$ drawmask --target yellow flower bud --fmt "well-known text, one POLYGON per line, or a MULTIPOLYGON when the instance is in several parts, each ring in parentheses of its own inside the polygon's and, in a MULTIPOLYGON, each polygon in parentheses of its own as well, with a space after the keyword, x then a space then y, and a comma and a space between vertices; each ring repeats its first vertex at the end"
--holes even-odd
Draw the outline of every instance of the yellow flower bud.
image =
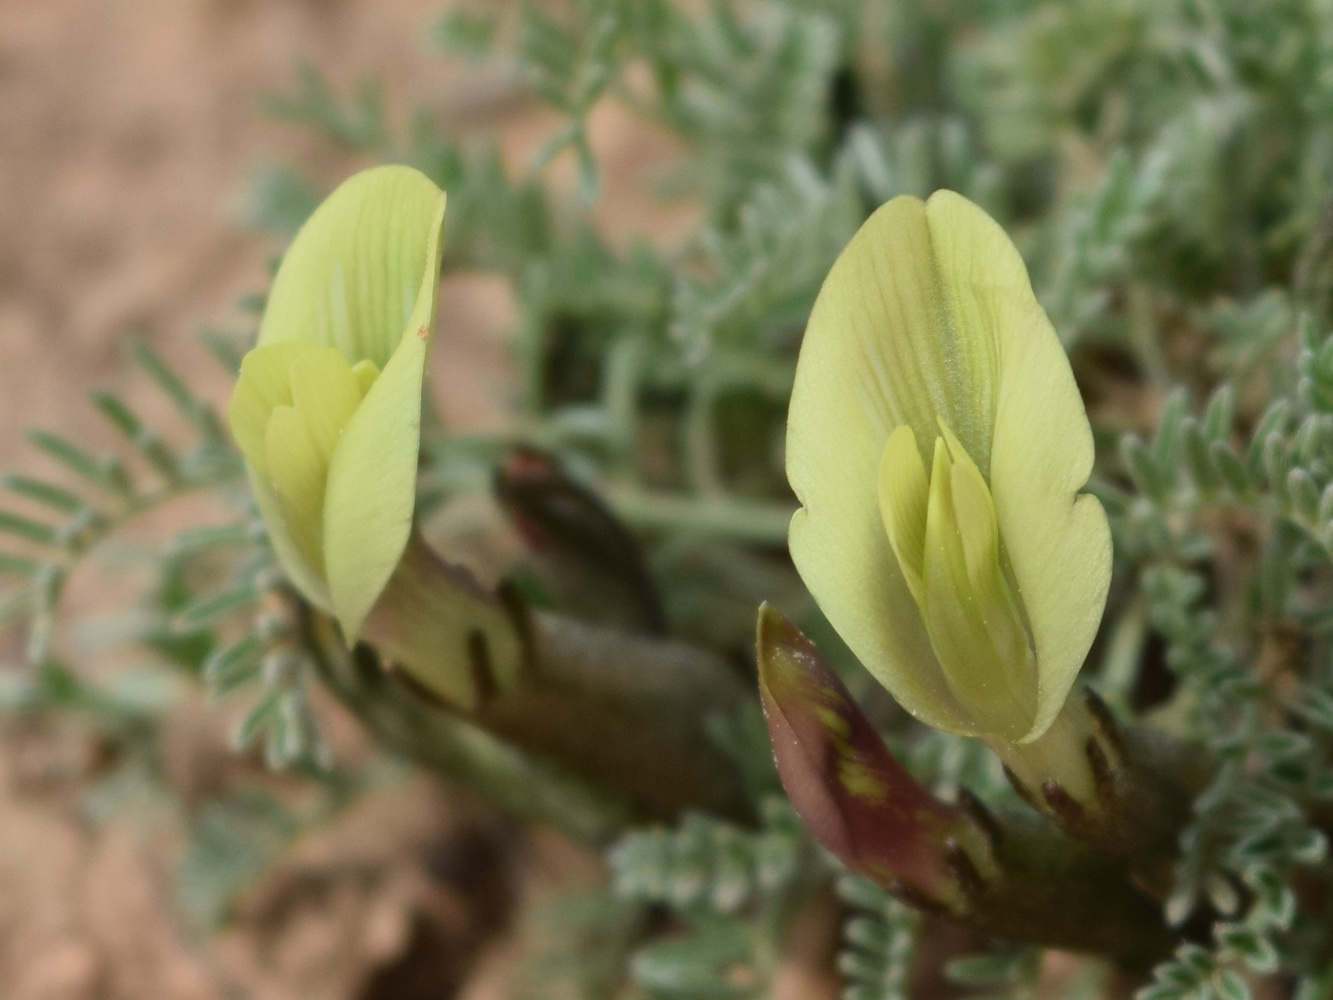
POLYGON ((881 207, 851 240, 829 273, 812 312, 799 358, 788 421, 787 472, 803 508, 793 517, 789 543, 797 568, 829 620, 860 659, 909 711, 937 728, 1015 743, 1033 742, 1052 726, 1100 623, 1111 569, 1110 531, 1098 500, 1078 493, 1092 469, 1091 430, 1062 347, 1032 291, 1021 257, 999 226, 974 204, 945 190, 926 201, 902 196, 881 207))
POLYGON ((363 171, 346 181, 319 207, 294 239, 275 278, 256 348, 246 356, 227 412, 233 433, 246 460, 253 492, 278 558, 291 581, 313 605, 337 616, 348 642, 354 641, 408 545, 414 511, 425 361, 434 324, 445 196, 423 173, 395 165, 363 171))

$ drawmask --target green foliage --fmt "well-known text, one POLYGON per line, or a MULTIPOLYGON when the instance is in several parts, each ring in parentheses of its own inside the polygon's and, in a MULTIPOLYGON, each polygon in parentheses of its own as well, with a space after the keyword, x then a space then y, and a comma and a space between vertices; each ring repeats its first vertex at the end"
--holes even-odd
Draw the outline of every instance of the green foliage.
POLYGON ((611 1000, 624 997, 631 951, 644 935, 648 916, 646 909, 634 901, 623 898, 612 891, 601 887, 594 890, 561 893, 539 909, 532 921, 538 944, 529 951, 519 972, 513 994, 515 1000, 547 1000, 552 997, 570 1000, 611 1000))
POLYGON ((821 873, 822 867, 798 818, 783 799, 766 799, 759 831, 749 831, 699 815, 688 815, 678 827, 630 833, 607 854, 615 891, 621 898, 665 908, 681 926, 677 934, 636 947, 629 962, 629 978, 649 996, 666 1000, 701 1000, 763 996, 772 977, 789 908, 821 873))
POLYGON ((190 491, 217 487, 238 475, 238 459, 223 437, 217 415, 145 343, 135 341, 130 354, 171 403, 192 433, 193 441, 184 452, 169 446, 163 434, 144 424, 127 403, 113 392, 95 392, 92 404, 122 438, 133 458, 110 452, 95 454, 57 433, 36 430, 29 433, 30 441, 67 474, 67 481, 52 481, 18 473, 0 477, 0 486, 27 505, 25 511, 0 510, 0 531, 20 548, 0 553, 0 568, 19 581, 0 596, 0 621, 26 620, 28 628, 24 660, 38 669, 53 663, 52 638, 60 598, 70 574, 93 548, 129 521, 190 491))
MULTIPOLYGON (((139 604, 103 621, 101 629, 120 642, 131 640, 156 653, 162 664, 92 681, 64 662, 57 642, 63 592, 70 577, 127 523, 194 492, 211 491, 236 505, 244 471, 211 406, 145 342, 130 342, 130 356, 176 411, 176 426, 159 429, 145 422, 119 394, 94 392, 93 405, 123 439, 123 452, 93 453, 60 434, 37 430, 28 437, 65 475, 61 480, 14 473, 0 477, 0 486, 34 512, 0 512, 0 527, 19 547, 0 556, 5 572, 16 579, 1 599, 8 622, 24 626, 23 669, 7 669, 0 709, 30 715, 75 712, 104 734, 118 763, 89 793, 88 814, 103 819, 123 811, 142 812, 142 795, 164 796, 158 722, 180 697, 180 675, 200 681, 217 699, 247 687, 253 704, 240 720, 234 737, 238 750, 260 740, 270 766, 295 769, 317 778, 327 799, 342 777, 333 772, 307 700, 308 673, 300 645, 292 642, 295 607, 272 563, 262 525, 247 506, 236 510, 233 521, 187 527, 153 552, 154 578, 139 604), (237 636, 238 622, 250 628, 237 636)), ((232 897, 302 826, 273 795, 254 789, 230 791, 185 820, 191 843, 181 867, 179 889, 184 912, 203 926, 214 926, 224 915, 232 897)))
POLYGON ((378 80, 372 76, 363 77, 356 87, 352 100, 346 104, 341 102, 313 64, 304 61, 297 66, 294 92, 290 94, 268 94, 262 102, 262 108, 269 116, 281 120, 312 124, 342 145, 352 149, 373 148, 384 141, 385 108, 378 80))
POLYGON ((790 889, 801 872, 802 852, 809 850, 802 826, 782 799, 769 799, 765 804, 765 827, 759 835, 698 815, 690 815, 674 830, 650 830, 628 835, 607 855, 617 889, 624 896, 649 903, 666 905, 682 911, 733 915, 749 907, 764 906, 790 889))
MULTIPOLYGON (((1118 553, 1136 565, 1149 625, 1165 644, 1165 659, 1178 687, 1171 700, 1187 732, 1211 747, 1222 765, 1194 806, 1195 820, 1183 834, 1173 893, 1165 905, 1169 919, 1182 923, 1202 907, 1216 915, 1210 950, 1190 944, 1159 970, 1144 1000, 1191 996, 1245 997, 1252 977, 1307 970, 1295 942, 1322 939, 1328 930, 1297 919, 1293 880, 1303 871, 1326 867, 1326 837, 1311 812, 1329 793, 1328 757, 1320 708, 1326 696, 1328 647, 1322 624, 1329 599, 1329 522, 1333 501, 1322 501, 1330 480, 1327 414, 1320 398, 1318 358, 1333 338, 1317 335, 1307 313, 1297 323, 1289 312, 1279 337, 1265 334, 1270 317, 1261 300, 1246 311, 1251 329, 1233 338, 1249 346, 1299 344, 1295 364, 1272 379, 1285 390, 1254 418, 1248 438, 1237 448, 1234 427, 1235 383, 1222 382, 1195 418, 1182 391, 1169 396, 1151 444, 1131 435, 1122 440, 1121 461, 1139 496, 1107 491, 1116 519, 1118 553), (1254 553, 1219 553, 1209 521, 1222 512, 1241 521, 1254 553)), ((1241 381, 1255 367, 1240 353, 1232 361, 1241 381)))
POLYGON ((871 882, 859 876, 845 875, 838 882, 838 894, 852 913, 847 917, 842 934, 844 944, 837 966, 847 982, 843 1000, 906 1000, 920 919, 920 915, 871 882))

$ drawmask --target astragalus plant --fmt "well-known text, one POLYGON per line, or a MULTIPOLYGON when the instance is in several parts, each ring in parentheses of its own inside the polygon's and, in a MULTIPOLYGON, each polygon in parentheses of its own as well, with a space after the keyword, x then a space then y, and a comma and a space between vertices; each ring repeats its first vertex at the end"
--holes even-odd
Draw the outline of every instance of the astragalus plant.
POLYGON ((770 996, 789 929, 837 892, 844 910, 837 971, 850 998, 925 996, 941 985, 992 995, 1327 996, 1333 989, 1333 923, 1326 845, 1333 791, 1333 7, 1310 0, 1111 0, 955 2, 577 0, 450 9, 432 37, 505 73, 563 119, 532 164, 503 164, 493 145, 439 128, 429 107, 398 132, 373 86, 344 103, 312 69, 267 107, 376 163, 328 194, 286 169, 255 174, 254 221, 294 236, 270 290, 249 302, 251 319, 206 339, 237 377, 225 420, 141 344, 135 352, 193 433, 152 430, 116 395, 96 396, 131 457, 101 456, 46 431, 32 441, 70 472, 66 481, 9 475, 7 616, 27 637, 3 690, 12 711, 91 713, 148 781, 160 706, 142 685, 95 685, 62 657, 60 597, 69 572, 127 519, 189 491, 213 490, 237 511, 232 521, 195 527, 155 554, 160 584, 135 611, 136 638, 217 695, 248 700, 238 735, 322 790, 320 809, 225 793, 198 823, 181 881, 193 912, 220 919, 237 884, 364 785, 324 747, 307 692, 323 684, 388 751, 467 786, 509 812, 606 850, 611 886, 557 914, 559 963, 532 961, 532 995, 684 998, 770 996), (425 360, 454 320, 435 306, 438 276, 482 271, 504 277, 517 302, 511 418, 499 430, 465 433, 439 420, 425 360), (698 229, 681 246, 615 245, 594 224, 602 178, 589 123, 604 101, 624 105, 676 139, 665 187, 695 207, 698 229), (459 564, 449 513, 487 493, 526 552, 492 588, 459 564), (555 186, 545 166, 563 156, 576 165, 576 190, 555 186))

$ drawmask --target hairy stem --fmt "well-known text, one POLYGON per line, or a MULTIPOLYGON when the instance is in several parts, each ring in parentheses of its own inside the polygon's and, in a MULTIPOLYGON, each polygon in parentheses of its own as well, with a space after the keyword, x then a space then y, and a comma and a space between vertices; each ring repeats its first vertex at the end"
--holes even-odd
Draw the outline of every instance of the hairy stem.
POLYGON ((382 668, 380 659, 364 644, 349 652, 332 620, 313 612, 308 615, 311 646, 318 652, 316 663, 321 680, 368 729, 379 745, 456 783, 513 814, 534 822, 548 824, 593 847, 608 844, 631 819, 625 803, 607 790, 597 788, 553 763, 536 759, 507 744, 458 715, 423 698, 382 668))
POLYGON ((646 814, 666 818, 692 807, 735 818, 750 818, 735 765, 707 738, 708 719, 737 710, 749 694, 737 673, 724 659, 691 644, 636 635, 594 626, 552 614, 523 614, 528 657, 517 686, 480 703, 474 717, 481 726, 523 747, 549 755, 582 774, 625 794, 646 814))
POLYGON ((1191 818, 1193 801, 1207 784, 1214 765, 1202 749, 1146 727, 1120 727, 1094 693, 1087 691, 1071 696, 1050 732, 1029 745, 990 744, 1004 762, 1012 784, 1028 802, 1073 836, 1107 856, 1127 861, 1138 884, 1161 899, 1169 891, 1179 835, 1191 818))
MULTIPOLYGON (((529 752, 554 761, 570 771, 620 795, 637 816, 669 819, 690 808, 742 820, 752 818, 736 766, 707 736, 708 720, 721 713, 733 713, 753 694, 733 664, 711 652, 689 644, 581 622, 558 615, 530 612, 513 593, 497 598, 460 569, 445 562, 416 535, 362 631, 398 690, 529 752)), ((379 727, 394 728, 380 708, 379 727)), ((353 709, 364 716, 373 710, 367 706, 353 709)))
MULTIPOLYGON (((1167 957, 1179 942, 1181 934, 1166 925, 1160 905, 1131 881, 1124 863, 1074 841, 1039 817, 1006 813, 988 821, 998 874, 990 879, 971 878, 965 870, 958 872, 969 893, 963 912, 954 916, 964 924, 989 934, 1042 946, 1105 956, 1130 969, 1144 970, 1167 957)), ((955 868, 966 869, 966 857, 957 857, 955 868)))

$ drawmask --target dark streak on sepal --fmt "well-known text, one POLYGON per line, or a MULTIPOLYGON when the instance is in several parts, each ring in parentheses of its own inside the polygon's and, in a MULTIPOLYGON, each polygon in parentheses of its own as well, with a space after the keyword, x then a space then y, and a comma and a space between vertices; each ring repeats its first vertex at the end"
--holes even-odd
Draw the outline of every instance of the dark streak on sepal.
POLYGON ((1092 688, 1084 687, 1081 692, 1085 704, 1095 721, 1099 732, 1117 758, 1117 764, 1122 765, 1126 757, 1123 733, 1103 699, 1092 688))
POLYGON ((473 630, 468 633, 467 642, 470 671, 477 707, 482 708, 499 694, 499 686, 492 666, 488 647, 485 636, 480 630, 473 630))
POLYGON ((903 903, 919 911, 944 916, 952 916, 951 911, 943 904, 916 887, 901 879, 893 879, 883 886, 889 893, 903 903))
POLYGON ((391 667, 367 642, 357 642, 351 650, 351 662, 358 675, 366 681, 380 682, 391 667))
POLYGON ((1027 787, 1013 770, 1006 764, 1002 764, 1003 772, 1009 784, 1026 803, 1034 809, 1040 812, 1044 812, 1044 806, 1032 790, 1027 787))
POLYGON ((966 851, 956 840, 950 838, 945 841, 944 847, 945 857, 951 872, 967 900, 977 900, 986 893, 987 883, 966 851))
POLYGON ((518 587, 512 580, 501 580, 496 589, 496 598, 512 623, 519 640, 520 650, 520 671, 526 675, 534 675, 536 662, 535 633, 532 618, 532 609, 518 587))
POLYGON ((429 688, 419 682, 409 673, 392 661, 382 660, 381 665, 382 672, 387 675, 416 698, 438 709, 451 710, 455 708, 429 688))
POLYGON ((1063 826, 1068 829, 1078 829, 1086 823, 1086 813, 1082 806, 1056 781, 1047 781, 1042 786, 1042 795, 1050 811, 1056 815, 1063 826))
POLYGON ((959 787, 957 795, 958 805, 986 837, 992 851, 996 850, 1004 843, 1004 831, 995 816, 979 798, 967 788, 959 787))
POLYGON ((1086 739, 1085 750, 1092 771, 1098 803, 1103 807, 1108 806, 1117 795, 1116 777, 1096 735, 1091 735, 1086 739))

